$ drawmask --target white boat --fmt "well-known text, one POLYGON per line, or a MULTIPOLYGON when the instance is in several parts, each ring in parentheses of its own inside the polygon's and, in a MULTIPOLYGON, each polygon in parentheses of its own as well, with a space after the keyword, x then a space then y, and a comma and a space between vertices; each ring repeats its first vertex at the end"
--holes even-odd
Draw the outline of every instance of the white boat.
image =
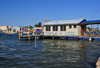
POLYGON ((4 34, 6 33, 2 31, 4 30, 0 30, 0 34, 4 34))
POLYGON ((30 32, 23 32, 23 34, 28 34, 30 32))

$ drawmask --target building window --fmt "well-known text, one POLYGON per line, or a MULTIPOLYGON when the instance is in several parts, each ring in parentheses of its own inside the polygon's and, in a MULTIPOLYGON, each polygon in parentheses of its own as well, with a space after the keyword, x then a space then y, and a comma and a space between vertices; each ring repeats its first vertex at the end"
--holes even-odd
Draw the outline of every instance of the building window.
POLYGON ((58 26, 53 26, 53 31, 58 31, 58 26))
POLYGON ((50 31, 50 26, 46 26, 46 31, 50 31))
POLYGON ((66 25, 62 25, 61 27, 60 25, 60 31, 66 31, 66 25))
POLYGON ((74 25, 74 28, 76 28, 76 25, 74 25))
POLYGON ((69 26, 70 30, 72 27, 70 24, 69 26))

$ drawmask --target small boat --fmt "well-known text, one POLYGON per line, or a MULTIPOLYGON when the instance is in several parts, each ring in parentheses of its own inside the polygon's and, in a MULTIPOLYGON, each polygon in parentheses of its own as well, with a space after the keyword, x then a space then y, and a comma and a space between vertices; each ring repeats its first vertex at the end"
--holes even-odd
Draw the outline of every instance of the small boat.
POLYGON ((28 34, 30 32, 23 32, 23 34, 28 34))
POLYGON ((0 34, 4 34, 6 33, 2 31, 4 30, 0 30, 0 34))

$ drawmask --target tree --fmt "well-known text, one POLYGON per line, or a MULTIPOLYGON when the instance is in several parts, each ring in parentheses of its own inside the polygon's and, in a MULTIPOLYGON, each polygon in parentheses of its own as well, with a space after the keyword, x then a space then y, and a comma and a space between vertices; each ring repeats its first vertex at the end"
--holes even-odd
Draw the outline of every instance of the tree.
POLYGON ((40 21, 39 23, 33 26, 37 27, 41 27, 42 26, 40 21))
POLYGON ((28 26, 25 26, 26 29, 28 29, 28 26))
POLYGON ((98 31, 98 28, 95 28, 96 31, 98 31))
POLYGON ((41 27, 41 22, 39 22, 39 27, 41 27))
POLYGON ((33 26, 29 26, 29 29, 32 30, 33 28, 33 26))
POLYGON ((35 27, 39 27, 39 25, 37 24, 35 25, 33 26, 35 27))
POLYGON ((87 26, 88 30, 92 30, 90 29, 92 28, 88 27, 87 26))

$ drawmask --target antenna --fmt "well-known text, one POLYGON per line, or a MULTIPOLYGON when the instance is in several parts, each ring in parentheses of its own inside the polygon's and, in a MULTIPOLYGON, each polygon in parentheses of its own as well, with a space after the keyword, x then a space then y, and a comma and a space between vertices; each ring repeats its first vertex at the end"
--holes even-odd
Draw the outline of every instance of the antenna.
POLYGON ((100 8, 94 13, 93 13, 87 17, 88 19, 91 15, 95 14, 94 15, 91 19, 95 16, 100 9, 100 8))
POLYGON ((97 13, 100 9, 100 8, 99 8, 91 19, 93 19, 93 18, 97 13))

